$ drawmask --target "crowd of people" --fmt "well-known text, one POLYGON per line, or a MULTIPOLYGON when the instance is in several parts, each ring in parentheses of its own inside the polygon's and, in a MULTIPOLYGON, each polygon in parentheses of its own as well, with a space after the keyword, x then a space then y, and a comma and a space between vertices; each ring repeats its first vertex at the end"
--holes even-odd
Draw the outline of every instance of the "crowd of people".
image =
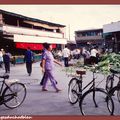
MULTIPOLYGON (((42 58, 40 64, 41 69, 42 67, 43 76, 41 82, 40 80, 40 84, 42 87, 42 91, 49 91, 46 88, 47 82, 49 79, 51 83, 56 92, 62 91, 58 88, 57 87, 57 83, 58 83, 55 76, 54 75, 54 63, 58 64, 58 65, 62 66, 61 62, 63 61, 64 65, 64 67, 69 67, 69 62, 71 59, 75 59, 80 60, 78 59, 84 58, 84 64, 97 64, 99 61, 101 53, 100 48, 99 50, 97 46, 91 48, 93 49, 89 50, 88 51, 85 47, 81 48, 83 49, 77 48, 73 50, 70 50, 67 46, 66 44, 65 47, 63 50, 58 50, 53 52, 52 47, 52 45, 47 43, 44 43, 43 45, 42 58)), ((0 65, 1 69, 4 63, 5 70, 5 73, 10 73, 10 68, 11 54, 9 52, 2 49, 1 48, 0 55, 0 65)), ((29 76, 31 76, 32 70, 32 64, 34 60, 34 55, 32 51, 30 48, 29 49, 29 46, 24 55, 24 60, 26 64, 26 70, 29 76)))
POLYGON ((81 48, 77 48, 73 50, 68 49, 66 45, 65 48, 61 51, 62 50, 57 50, 54 54, 55 58, 59 60, 57 61, 64 61, 64 66, 67 67, 69 66, 69 63, 68 62, 72 59, 76 59, 78 60, 82 58, 84 59, 84 63, 85 65, 90 64, 97 64, 99 61, 102 54, 103 50, 98 48, 98 46, 94 46, 90 49, 89 50, 86 48, 85 47, 81 48))
POLYGON ((61 62, 64 61, 64 67, 69 67, 69 61, 72 59, 81 59, 82 56, 84 59, 84 64, 97 64, 99 61, 102 50, 101 52, 100 48, 99 50, 97 46, 93 47, 92 48, 90 51, 88 50, 84 47, 81 49, 75 49, 72 51, 69 49, 68 48, 66 44, 65 47, 63 50, 52 51, 52 46, 49 44, 45 43, 44 45, 43 43, 44 49, 42 53, 42 59, 40 65, 42 69, 42 71, 44 74, 40 83, 41 86, 42 84, 42 91, 49 91, 46 88, 47 81, 50 80, 54 89, 55 89, 57 93, 58 92, 61 90, 56 87, 57 83, 57 81, 54 75, 54 62, 60 65, 61 66, 62 66, 61 62))

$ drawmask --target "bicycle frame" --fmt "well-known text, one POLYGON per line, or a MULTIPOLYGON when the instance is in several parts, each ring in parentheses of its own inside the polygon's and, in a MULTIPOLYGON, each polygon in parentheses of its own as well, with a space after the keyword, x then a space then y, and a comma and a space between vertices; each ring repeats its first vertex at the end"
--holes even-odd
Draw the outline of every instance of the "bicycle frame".
POLYGON ((112 83, 112 87, 109 91, 109 95, 110 94, 116 89, 120 89, 120 73, 119 76, 117 74, 113 73, 109 76, 112 76, 113 80, 111 81, 112 83), (116 86, 114 86, 114 83, 115 77, 118 78, 118 82, 116 86))
POLYGON ((5 82, 5 79, 1 81, 0 82, 2 82, 2 85, 0 91, 0 96, 2 96, 3 90, 3 88, 5 85, 8 86, 5 82))
POLYGON ((93 88, 94 89, 95 88, 95 80, 96 78, 95 78, 95 72, 93 72, 93 79, 86 86, 82 88, 82 82, 84 82, 82 81, 83 78, 82 75, 80 77, 78 81, 80 82, 78 84, 81 83, 81 87, 79 87, 79 92, 83 92, 85 89, 88 88, 88 86, 90 86, 90 88, 89 89, 92 89, 93 88), (81 90, 80 88, 82 88, 81 90), (91 85, 91 86, 90 86, 91 85))
POLYGON ((112 86, 113 86, 115 78, 114 80, 114 77, 118 78, 119 82, 118 80, 117 86, 120 85, 120 73, 119 76, 117 74, 113 73, 110 75, 113 77, 112 86))
POLYGON ((4 80, 0 81, 1 83, 2 81, 2 85, 0 91, 0 105, 2 105, 4 101, 2 94, 3 94, 3 88, 5 84, 5 80, 4 80))
POLYGON ((9 101, 9 100, 13 99, 13 98, 15 95, 12 90, 11 90, 9 86, 5 81, 5 79, 1 81, 0 82, 2 82, 2 85, 0 91, 0 99, 1 97, 0 101, 0 105, 4 103, 5 102, 9 101), (10 98, 5 101, 2 95, 3 95, 4 89, 5 91, 4 87, 5 85, 5 89, 7 86, 11 92, 11 94, 6 95, 8 96, 12 96, 10 98))
MULTIPOLYGON (((77 79, 77 84, 78 84, 78 91, 75 90, 73 88, 72 91, 75 94, 78 96, 78 98, 80 100, 81 98, 84 93, 83 92, 85 89, 89 87, 89 91, 90 89, 95 89, 95 79, 97 78, 95 76, 96 71, 91 72, 93 73, 93 79, 86 86, 82 87, 82 83, 83 81, 82 80, 83 80, 83 77, 82 74, 80 74, 79 78, 76 78, 77 79), (90 86, 90 87, 89 86, 90 86)), ((76 87, 76 85, 73 86, 73 87, 76 87)), ((95 96, 95 93, 93 93, 94 95, 93 96, 95 96)))
POLYGON ((4 104, 5 106, 11 109, 15 108, 21 105, 25 99, 26 95, 26 88, 24 84, 20 83, 18 79, 13 79, 5 80, 9 78, 9 75, 2 75, 4 76, 0 76, 0 78, 1 78, 4 80, 0 80, 1 83, 2 81, 0 89, 0 105, 4 104), (17 93, 19 93, 23 92, 21 93, 23 93, 22 96, 17 93), (19 97, 20 95, 21 96, 21 97, 19 97))

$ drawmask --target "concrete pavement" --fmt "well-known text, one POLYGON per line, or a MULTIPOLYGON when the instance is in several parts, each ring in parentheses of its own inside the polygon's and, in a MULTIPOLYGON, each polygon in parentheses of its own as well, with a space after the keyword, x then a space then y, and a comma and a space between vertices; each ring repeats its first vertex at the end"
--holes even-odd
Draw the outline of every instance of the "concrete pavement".
MULTIPOLYGON (((25 100, 22 105, 17 108, 13 109, 9 109, 4 106, 5 105, 0 106, 0 115, 81 115, 78 103, 74 105, 71 105, 68 101, 68 84, 71 78, 72 77, 68 77, 63 69, 57 65, 56 64, 55 75, 56 76, 58 83, 58 89, 59 87, 62 91, 58 93, 57 94, 51 85, 51 84, 49 81, 47 88, 50 91, 45 92, 41 91, 41 87, 39 84, 42 77, 41 69, 39 65, 39 62, 33 64, 33 68, 31 76, 28 76, 27 71, 26 73, 26 68, 25 64, 18 65, 14 66, 11 67, 10 78, 11 79, 16 78, 26 85, 27 89, 27 95, 25 100)), ((83 78, 87 80, 84 80, 83 84, 85 84, 91 80, 92 76, 92 74, 88 71, 86 76, 83 78)), ((119 115, 120 111, 119 107, 116 107, 116 114, 119 115)), ((100 78, 100 80, 104 78, 104 76, 102 75, 98 75, 98 81, 100 78)), ((4 74, 4 70, 0 70, 0 74, 4 74)), ((103 83, 99 86, 104 87, 105 85, 105 83, 103 83)), ((118 102, 116 105, 118 106, 118 102)))
MULTIPOLYGON (((70 79, 70 78, 67 77, 64 71, 62 71, 62 68, 56 65, 55 75, 57 79, 58 83, 58 89, 59 87, 62 91, 58 93, 57 94, 51 85, 51 84, 49 81, 47 88, 50 91, 45 92, 41 91, 41 87, 39 84, 42 77, 41 69, 38 62, 33 64, 33 68, 31 76, 28 76, 27 71, 26 73, 26 68, 25 64, 18 65, 14 66, 11 67, 10 77, 9 79, 17 78, 18 79, 27 86, 27 96, 25 100, 22 105, 15 109, 9 109, 4 106, 5 105, 0 106, 0 115, 80 115, 80 111, 78 105, 73 106, 72 107, 68 101, 68 97, 67 93, 68 87, 68 83, 70 79)), ((4 74, 4 70, 0 70, 0 74, 4 74)))

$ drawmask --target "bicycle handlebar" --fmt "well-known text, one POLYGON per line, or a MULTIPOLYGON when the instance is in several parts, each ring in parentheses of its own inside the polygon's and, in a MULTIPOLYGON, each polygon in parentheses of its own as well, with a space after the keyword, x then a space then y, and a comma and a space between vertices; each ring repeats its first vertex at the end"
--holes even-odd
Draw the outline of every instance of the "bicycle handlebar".
POLYGON ((110 68, 110 72, 112 72, 114 74, 120 74, 120 69, 110 68))
POLYGON ((7 79, 9 78, 9 75, 2 75, 4 76, 0 76, 0 78, 7 79))

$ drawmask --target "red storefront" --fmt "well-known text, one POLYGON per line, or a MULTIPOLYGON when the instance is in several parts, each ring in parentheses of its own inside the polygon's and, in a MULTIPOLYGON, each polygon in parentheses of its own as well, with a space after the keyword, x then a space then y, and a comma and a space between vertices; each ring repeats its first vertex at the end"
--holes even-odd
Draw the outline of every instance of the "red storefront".
MULTIPOLYGON (((16 48, 23 49, 27 49, 28 47, 32 50, 42 50, 43 48, 42 44, 28 43, 15 43, 16 47, 16 48)), ((52 44, 52 47, 53 49, 56 48, 56 44, 52 44)))

